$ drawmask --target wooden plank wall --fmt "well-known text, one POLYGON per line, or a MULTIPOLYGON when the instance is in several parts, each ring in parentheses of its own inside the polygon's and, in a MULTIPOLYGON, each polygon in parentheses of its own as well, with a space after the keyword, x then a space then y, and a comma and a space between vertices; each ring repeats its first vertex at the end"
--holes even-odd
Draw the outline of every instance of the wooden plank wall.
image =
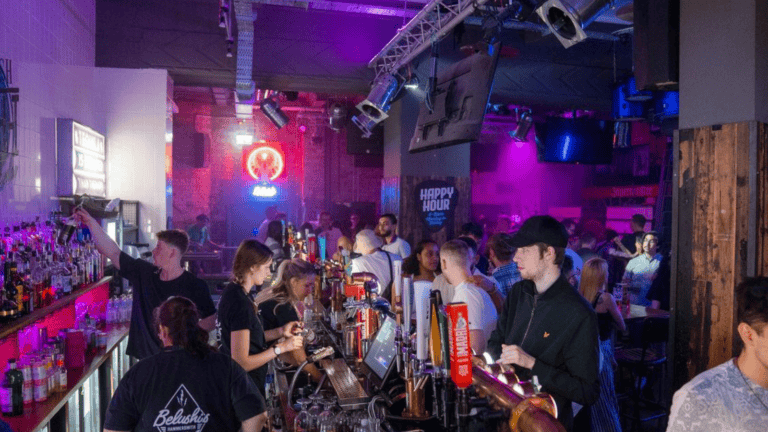
POLYGON ((749 274, 750 260, 759 266, 758 272, 764 274, 768 249, 765 225, 768 202, 765 171, 766 143, 766 126, 755 122, 743 122, 680 131, 676 156, 677 174, 677 206, 676 237, 673 243, 676 256, 672 291, 673 301, 673 352, 674 384, 676 389, 697 374, 724 362, 734 355, 736 332, 735 286, 749 274), (755 146, 762 158, 762 174, 756 176, 753 169, 750 182, 750 162, 750 148, 753 148, 752 159, 756 159, 755 146), (750 224, 760 233, 758 242, 750 243, 750 224), (762 191, 759 212, 755 206, 754 191, 762 191), (756 255, 754 248, 763 252, 756 255))
POLYGON ((414 247, 417 243, 426 238, 430 238, 436 241, 440 245, 446 241, 458 235, 462 225, 470 220, 471 192, 471 178, 459 178, 434 176, 428 177, 420 177, 406 176, 400 178, 400 189, 399 193, 400 201, 398 219, 398 234, 414 247), (427 180, 442 180, 455 183, 459 198, 455 214, 452 230, 444 228, 440 231, 431 235, 425 230, 419 215, 414 196, 416 185, 427 180))

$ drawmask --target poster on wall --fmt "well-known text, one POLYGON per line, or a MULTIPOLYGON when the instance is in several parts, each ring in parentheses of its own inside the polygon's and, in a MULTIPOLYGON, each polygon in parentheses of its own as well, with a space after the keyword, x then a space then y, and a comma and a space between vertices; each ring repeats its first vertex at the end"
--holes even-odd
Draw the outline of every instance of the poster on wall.
POLYGON ((415 190, 415 198, 419 215, 426 229, 430 233, 436 233, 446 226, 452 231, 455 213, 458 202, 458 191, 454 184, 450 182, 441 180, 427 180, 416 185, 415 190))

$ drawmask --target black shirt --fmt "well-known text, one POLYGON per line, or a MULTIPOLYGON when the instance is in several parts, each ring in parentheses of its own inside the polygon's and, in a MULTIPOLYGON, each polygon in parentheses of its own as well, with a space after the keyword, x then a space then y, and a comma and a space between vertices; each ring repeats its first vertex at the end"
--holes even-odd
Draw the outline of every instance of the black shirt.
MULTIPOLYGON (((229 283, 223 292, 219 302, 218 309, 217 326, 220 330, 221 351, 231 356, 231 333, 240 330, 249 330, 250 336, 248 355, 252 355, 260 353, 268 349, 265 338, 263 326, 257 314, 252 301, 245 292, 242 286, 236 283, 229 283)), ((265 395, 265 382, 268 368, 266 364, 261 367, 248 372, 261 393, 265 395)))
POLYGON ((651 301, 655 300, 660 302, 659 309, 669 311, 670 309, 670 295, 671 273, 671 259, 669 255, 665 255, 659 265, 659 268, 646 297, 651 301))
POLYGON ((641 234, 643 234, 643 230, 638 232, 635 232, 631 234, 626 234, 622 237, 621 242, 631 254, 635 254, 637 249, 636 246, 636 237, 641 234))
POLYGON ((212 352, 201 358, 181 348, 168 348, 141 361, 131 368, 121 380, 107 410, 104 427, 111 430, 144 432, 162 430, 206 432, 230 431, 237 432, 243 422, 265 411, 264 400, 242 368, 228 356, 212 352))
POLYGON ((296 310, 291 303, 283 303, 279 304, 278 300, 272 299, 259 304, 259 312, 262 322, 264 330, 272 330, 294 321, 300 321, 296 310))
POLYGON ((153 317, 154 309, 171 296, 182 296, 191 300, 196 306, 201 317, 205 318, 214 314, 216 310, 206 283, 186 271, 179 277, 170 281, 161 281, 160 276, 160 269, 147 261, 133 258, 124 253, 120 253, 120 274, 130 281, 133 287, 133 300, 127 354, 140 359, 146 358, 161 351, 162 344, 157 336, 153 323, 153 317))

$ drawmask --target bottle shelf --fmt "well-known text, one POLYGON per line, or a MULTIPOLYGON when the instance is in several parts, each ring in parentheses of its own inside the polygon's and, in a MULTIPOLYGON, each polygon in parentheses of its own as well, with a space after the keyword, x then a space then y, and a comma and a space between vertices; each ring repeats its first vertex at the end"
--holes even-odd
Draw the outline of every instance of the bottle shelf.
POLYGON ((105 276, 100 280, 89 285, 81 289, 75 291, 71 294, 54 302, 50 305, 41 308, 11 322, 0 326, 0 340, 10 335, 44 317, 71 304, 84 294, 111 281, 112 276, 105 276))

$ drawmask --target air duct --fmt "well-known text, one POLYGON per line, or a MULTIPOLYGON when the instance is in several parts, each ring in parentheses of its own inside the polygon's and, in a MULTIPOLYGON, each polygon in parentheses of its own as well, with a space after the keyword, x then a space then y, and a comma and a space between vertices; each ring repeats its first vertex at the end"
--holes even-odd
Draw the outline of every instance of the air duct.
POLYGON ((607 10, 612 5, 612 0, 571 0, 567 2, 563 0, 548 0, 537 9, 538 14, 566 49, 584 40, 588 37, 584 29, 607 10))

